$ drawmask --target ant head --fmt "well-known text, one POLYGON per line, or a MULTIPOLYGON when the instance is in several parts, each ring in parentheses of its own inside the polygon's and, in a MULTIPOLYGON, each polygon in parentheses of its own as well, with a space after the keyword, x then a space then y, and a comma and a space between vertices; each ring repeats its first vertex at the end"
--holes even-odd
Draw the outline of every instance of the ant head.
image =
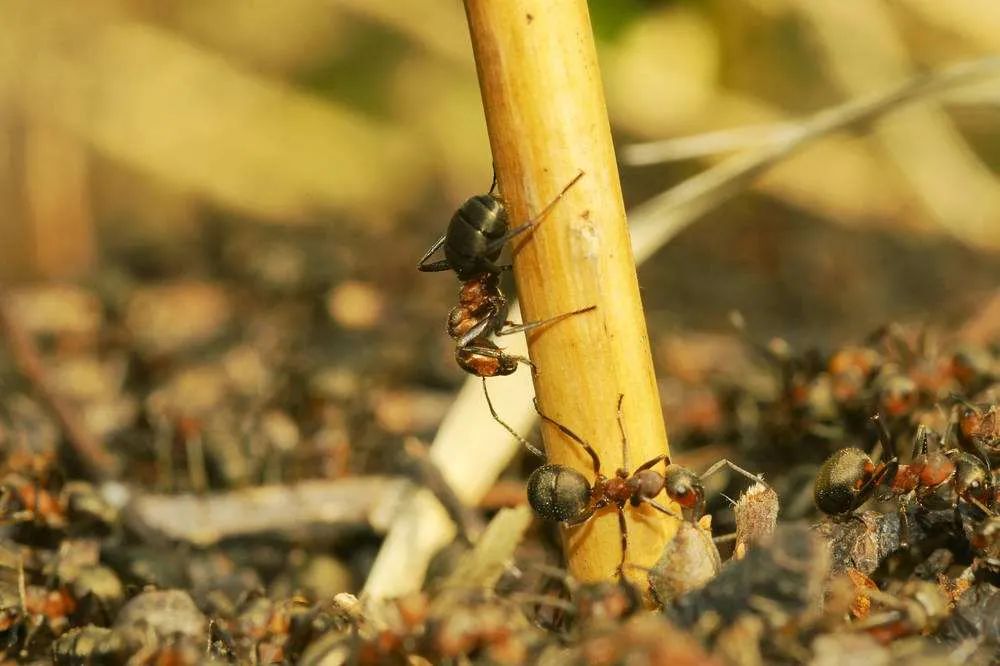
POLYGON ((674 465, 669 465, 663 478, 663 487, 670 499, 678 503, 686 513, 690 514, 695 521, 699 518, 704 509, 704 488, 699 477, 688 469, 674 465))
POLYGON ((581 473, 568 467, 554 464, 547 464, 536 469, 530 476, 527 482, 527 495, 529 503, 536 515, 546 520, 558 522, 566 522, 578 517, 587 510, 591 494, 591 485, 581 473))
POLYGON ((955 451, 950 453, 955 466, 955 491, 959 496, 967 501, 974 500, 986 505, 992 504, 993 493, 991 473, 982 460, 975 456, 962 451, 955 451))
POLYGON ((818 471, 814 485, 814 499, 817 507, 826 514, 837 515, 848 513, 862 505, 871 495, 875 488, 875 484, 871 482, 877 471, 869 456, 860 449, 849 447, 834 452, 823 464, 818 471))

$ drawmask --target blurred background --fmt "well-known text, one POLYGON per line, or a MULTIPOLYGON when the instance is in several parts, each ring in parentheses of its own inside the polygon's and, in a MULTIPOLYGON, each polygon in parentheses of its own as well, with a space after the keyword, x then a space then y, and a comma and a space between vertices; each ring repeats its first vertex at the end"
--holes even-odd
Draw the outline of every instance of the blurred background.
MULTIPOLYGON (((220 608, 219 586, 234 600, 264 586, 276 600, 303 589, 313 600, 360 589, 393 513, 371 508, 395 496, 383 476, 428 476, 402 442, 432 438, 464 379, 443 326, 459 285, 451 275, 419 275, 414 266, 463 200, 490 187, 491 158, 462 4, 457 0, 46 0, 0 0, 0 323, 9 323, 0 355, 0 466, 5 484, 61 492, 61 478, 89 477, 78 457, 90 438, 106 451, 101 488, 108 503, 131 506, 127 535, 104 544, 100 559, 129 584, 189 588, 203 608, 220 608), (303 479, 340 488, 344 520, 314 520, 310 504, 279 490, 303 479), (225 492, 238 506, 207 529, 205 511, 178 502, 207 490, 225 492), (288 505, 256 522, 256 496, 244 490, 277 492, 288 505), (14 330, 36 343, 44 367, 31 374, 14 330), (67 428, 59 400, 79 414, 80 429, 67 428), (188 567, 165 542, 200 554, 188 567)), ((775 482, 785 519, 811 515, 812 479, 827 453, 848 443, 871 448, 873 410, 890 412, 894 434, 907 445, 918 422, 944 432, 954 391, 978 402, 997 402, 1000 326, 1000 77, 905 107, 813 142, 680 229, 640 267, 639 275, 674 460, 699 471, 726 455, 775 482), (916 326, 907 333, 866 337, 892 321, 916 326), (742 311, 747 333, 733 330, 731 311, 742 311)), ((735 129, 726 148, 757 149, 810 114, 959 62, 1000 54, 1000 4, 995 0, 592 0, 591 7, 612 127, 623 163, 633 144, 735 129)), ((712 149, 669 162, 620 168, 627 208, 635 208, 734 153, 712 149)), ((524 502, 524 478, 534 461, 520 459, 481 498, 483 512, 524 502)), ((559 563, 555 530, 537 527, 525 558, 559 563)), ((717 534, 732 529, 722 483, 712 488, 717 534)), ((45 586, 52 576, 38 569, 29 583, 45 586)), ((27 511, 27 529, 46 520, 27 511)))
MULTIPOLYGON (((78 402, 103 406, 87 414, 97 432, 111 435, 179 413, 204 414, 233 392, 268 418, 267 445, 288 452, 306 430, 326 465, 349 464, 328 452, 344 446, 344 416, 299 417, 317 404, 361 403, 382 433, 431 433, 463 378, 442 327, 457 284, 442 276, 418 276, 413 266, 463 199, 490 186, 491 160, 463 10, 457 0, 241 0, 0 2, 0 257, 0 274, 18 318, 67 369, 57 377, 78 402), (124 394, 140 386, 141 400, 124 394)), ((891 113, 875 124, 825 138, 768 171, 746 191, 690 225, 641 267, 640 278, 667 409, 677 378, 701 382, 700 354, 719 360, 713 334, 732 331, 726 314, 738 308, 758 338, 781 335, 798 347, 836 347, 891 321, 925 322, 946 329, 996 330, 1000 262, 1000 85, 993 83, 891 113)), ((905 0, 854 2, 835 0, 594 0, 591 4, 613 130, 619 145, 794 120, 816 110, 893 86, 920 72, 1000 52, 1000 5, 993 0, 905 0)), ((714 163, 719 155, 621 170, 627 206, 638 204, 714 163)))

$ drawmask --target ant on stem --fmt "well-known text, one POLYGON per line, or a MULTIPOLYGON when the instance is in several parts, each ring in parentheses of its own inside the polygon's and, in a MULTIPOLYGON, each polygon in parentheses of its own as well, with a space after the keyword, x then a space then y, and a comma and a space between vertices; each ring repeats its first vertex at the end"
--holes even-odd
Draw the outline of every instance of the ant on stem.
POLYGON ((594 310, 597 306, 590 306, 537 321, 518 324, 507 319, 509 308, 508 300, 500 288, 499 275, 513 266, 496 264, 504 246, 516 236, 537 227, 566 193, 585 174, 581 170, 536 217, 513 229, 509 225, 507 209, 503 201, 495 192, 497 183, 495 173, 490 192, 469 198, 454 214, 445 233, 427 251, 418 263, 417 269, 424 272, 453 270, 461 282, 458 305, 450 311, 447 326, 448 335, 456 342, 455 356, 457 364, 466 371, 484 379, 484 390, 493 418, 538 456, 541 452, 518 435, 498 415, 490 402, 485 378, 512 375, 522 363, 538 371, 528 358, 507 353, 490 338, 526 332, 554 323, 567 317, 594 310), (428 264, 431 256, 443 246, 446 258, 428 264))
POLYGON ((619 394, 617 405, 617 419, 622 442, 623 465, 611 476, 604 475, 599 455, 594 448, 569 428, 541 412, 536 398, 534 407, 543 420, 553 425, 583 448, 592 460, 594 476, 592 483, 578 471, 564 465, 546 464, 536 469, 527 480, 527 492, 529 503, 536 514, 544 519, 561 523, 568 528, 585 524, 603 507, 616 506, 621 536, 622 555, 618 570, 619 576, 624 568, 628 544, 628 535, 624 509, 628 503, 635 507, 645 503, 665 514, 697 522, 704 511, 705 493, 702 480, 727 466, 754 481, 762 480, 727 460, 720 460, 700 476, 684 467, 671 463, 669 455, 661 454, 645 462, 630 473, 629 450, 624 428, 622 405, 625 394, 619 394), (683 509, 683 517, 654 499, 663 491, 683 509), (652 468, 662 462, 666 463, 664 472, 660 473, 652 468))

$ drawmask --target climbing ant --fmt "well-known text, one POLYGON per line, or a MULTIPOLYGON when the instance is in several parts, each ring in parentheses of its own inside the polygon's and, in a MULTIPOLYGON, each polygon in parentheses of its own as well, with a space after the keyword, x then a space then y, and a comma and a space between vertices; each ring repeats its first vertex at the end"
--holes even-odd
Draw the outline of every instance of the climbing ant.
POLYGON ((454 215, 445 234, 427 251, 418 264, 418 270, 427 272, 453 270, 462 282, 459 294, 459 304, 450 311, 447 326, 448 335, 456 341, 455 360, 462 369, 485 380, 483 386, 492 417, 536 455, 542 455, 540 450, 528 443, 500 418, 490 402, 485 378, 514 374, 520 362, 536 369, 528 358, 507 353, 491 340, 489 336, 500 336, 529 331, 596 308, 591 306, 538 321, 518 324, 508 320, 508 302, 499 285, 499 274, 511 267, 495 264, 504 245, 517 235, 535 227, 565 194, 585 173, 581 170, 546 207, 533 219, 513 230, 509 229, 506 206, 494 193, 496 177, 488 194, 473 197, 466 201, 454 215), (427 259, 444 244, 445 259, 432 263, 427 259))
POLYGON ((563 196, 585 174, 581 170, 544 209, 533 219, 513 229, 509 228, 507 207, 503 201, 495 192, 497 182, 495 176, 489 193, 474 196, 465 201, 453 215, 446 231, 427 251, 417 264, 418 271, 433 272, 454 270, 459 280, 466 282, 481 273, 499 274, 511 266, 500 266, 495 263, 505 245, 515 237, 537 226, 563 196), (429 258, 444 245, 445 259, 428 263, 429 258))
MULTIPOLYGON (((879 487, 886 487, 893 497, 902 498, 914 497, 923 508, 939 508, 956 505, 961 500, 974 505, 989 513, 993 491, 990 473, 984 462, 974 456, 956 449, 929 451, 930 431, 921 425, 915 437, 911 461, 907 464, 900 464, 895 456, 884 462, 874 463, 868 453, 853 447, 840 449, 827 458, 817 474, 814 487, 814 497, 817 507, 824 513, 835 516, 845 516, 851 514, 871 498, 879 487)), ((877 415, 872 419, 878 426, 883 449, 891 451, 891 440, 882 420, 877 415)))
POLYGON ((624 429, 622 406, 624 395, 619 393, 617 404, 617 419, 622 441, 623 465, 610 478, 602 473, 600 459, 593 447, 567 427, 541 412, 536 398, 534 407, 543 420, 555 426, 565 435, 580 445, 590 457, 593 464, 594 480, 591 484, 582 473, 566 466, 555 464, 546 464, 536 469, 527 480, 527 492, 529 503, 537 515, 544 519, 563 523, 566 527, 578 526, 588 522, 598 510, 610 505, 616 506, 621 535, 622 557, 618 569, 620 575, 624 566, 628 543, 628 536, 624 508, 627 503, 635 507, 644 503, 668 515, 679 517, 673 510, 656 501, 655 497, 663 490, 672 501, 680 505, 687 518, 695 523, 704 511, 705 494, 702 479, 727 466, 755 481, 760 479, 727 460, 720 460, 700 477, 688 469, 671 463, 669 455, 660 454, 629 472, 628 444, 624 429), (652 468, 662 462, 666 464, 662 474, 652 468))

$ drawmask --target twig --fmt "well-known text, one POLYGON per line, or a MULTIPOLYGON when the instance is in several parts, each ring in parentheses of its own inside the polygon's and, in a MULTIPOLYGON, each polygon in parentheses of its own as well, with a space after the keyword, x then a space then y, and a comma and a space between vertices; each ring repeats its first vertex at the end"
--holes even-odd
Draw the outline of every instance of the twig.
MULTIPOLYGON (((627 435, 633 460, 643 462, 669 452, 629 238, 586 0, 464 0, 498 181, 514 221, 524 221, 539 213, 580 171, 585 174, 560 200, 544 223, 515 249, 513 263, 525 320, 534 321, 595 305, 595 311, 568 318, 528 338, 531 361, 539 368, 534 384, 542 410, 568 425, 596 450, 606 473, 622 465, 622 435, 615 417, 618 395, 626 395, 622 427, 627 435)), ((585 525, 563 531, 569 570, 579 581, 614 580, 622 557, 621 528, 616 510, 600 511, 585 525)), ((676 520, 642 506, 625 510, 628 532, 627 561, 645 568, 653 564, 676 527, 676 520)), ((547 426, 543 427, 547 460, 593 474, 592 463, 579 445, 547 426)))
POLYGON ((1000 75, 1000 57, 989 57, 952 66, 935 73, 917 77, 899 86, 819 112, 804 122, 796 134, 786 136, 785 140, 758 150, 734 156, 692 177, 630 211, 632 240, 637 262, 644 260, 691 222, 729 199, 769 168, 811 142, 845 127, 873 120, 905 103, 913 102, 952 87, 969 84, 981 78, 1000 75))
POLYGON ((183 494, 179 495, 139 494, 129 500, 124 513, 127 523, 139 533, 206 547, 227 538, 267 534, 286 536, 300 535, 302 531, 330 525, 368 524, 377 531, 381 531, 381 513, 393 513, 410 483, 404 479, 387 477, 350 477, 330 481, 324 480, 306 481, 286 486, 261 486, 229 492, 204 495, 183 494))
MULTIPOLYGON (((686 137, 632 144, 623 150, 623 162, 632 165, 648 165, 757 147, 788 149, 798 148, 803 142, 813 140, 829 133, 865 123, 908 104, 978 84, 984 79, 1000 76, 1000 57, 988 57, 954 65, 936 72, 915 77, 898 86, 821 110, 799 121, 789 121, 724 129, 686 137)), ((754 153, 759 157, 773 158, 764 153, 754 153)))
POLYGON ((89 478, 96 480, 105 480, 113 478, 118 462, 107 452, 102 443, 89 432, 70 403, 52 389, 38 349, 32 337, 24 331, 11 312, 6 293, 0 288, 0 329, 7 342, 8 349, 19 371, 32 387, 35 393, 50 410, 62 429, 65 439, 89 478))
POLYGON ((451 486, 441 473, 436 463, 431 459, 427 447, 416 438, 410 437, 403 442, 404 450, 414 464, 418 483, 430 490, 445 509, 457 526, 460 537, 470 544, 482 530, 483 523, 478 514, 469 508, 455 493, 451 486))

